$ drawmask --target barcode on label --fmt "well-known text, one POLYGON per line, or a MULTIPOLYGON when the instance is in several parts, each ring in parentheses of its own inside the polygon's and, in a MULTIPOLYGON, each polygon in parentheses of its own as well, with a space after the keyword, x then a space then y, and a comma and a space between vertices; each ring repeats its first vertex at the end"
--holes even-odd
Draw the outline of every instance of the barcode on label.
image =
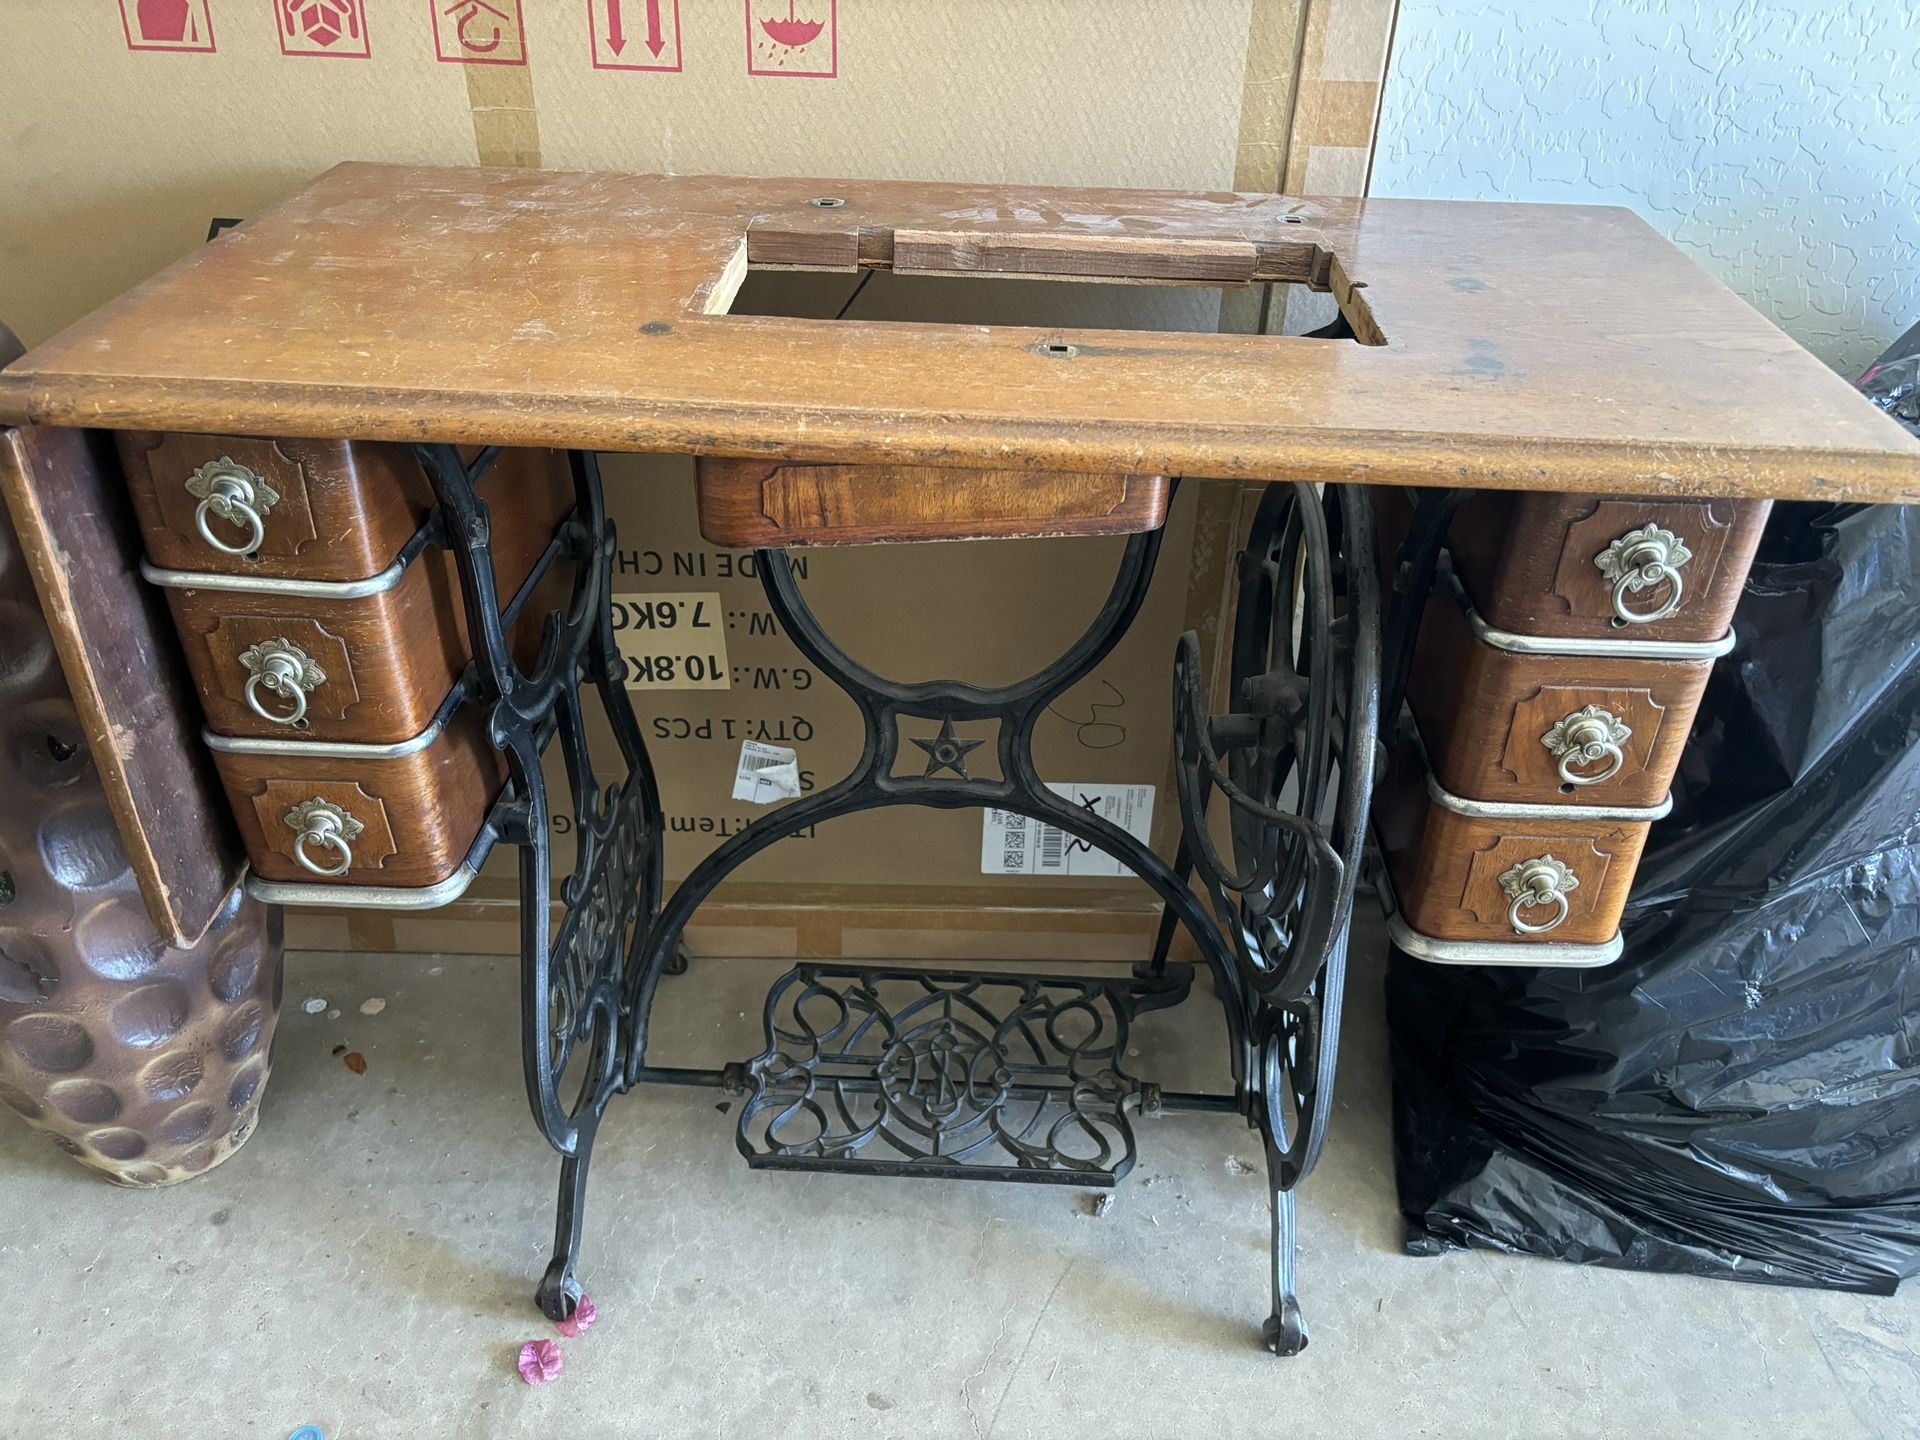
POLYGON ((796 751, 790 748, 767 745, 759 742, 744 741, 733 781, 732 799, 758 804, 765 804, 796 797, 801 793, 796 751))
MULTIPOLYGON (((1010 811, 990 809, 983 816, 982 873, 995 875, 1114 876, 1130 873, 1126 867, 1092 843, 1055 825, 1010 811)), ((1050 784, 1047 788, 1064 801, 1123 830, 1144 844, 1150 842, 1154 788, 1150 785, 1050 784)))
POLYGON ((1039 869, 1062 871, 1065 867, 1065 832, 1052 826, 1040 824, 1039 869))

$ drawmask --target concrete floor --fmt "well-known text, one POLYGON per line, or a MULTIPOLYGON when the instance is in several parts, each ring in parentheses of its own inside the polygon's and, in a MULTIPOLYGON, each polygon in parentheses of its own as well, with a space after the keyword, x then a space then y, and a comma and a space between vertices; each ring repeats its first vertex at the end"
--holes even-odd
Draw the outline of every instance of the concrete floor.
MULTIPOLYGON (((552 1334, 528 1299, 546 1260, 556 1162, 532 1131, 521 1093, 514 966, 500 959, 293 956, 276 1064, 259 1132, 222 1170, 167 1192, 112 1189, 16 1125, 0 1127, 0 1437, 163 1435, 284 1437, 310 1423, 332 1440, 408 1436, 1278 1436, 1900 1436, 1920 1434, 1920 1291, 1887 1301, 1607 1272, 1479 1254, 1413 1260, 1398 1253, 1377 974, 1357 977, 1333 1143, 1303 1194, 1304 1293, 1313 1348, 1283 1363, 1255 1348, 1265 1304, 1266 1208, 1254 1136, 1228 1118, 1183 1116, 1142 1123, 1140 1164, 1098 1219, 1077 1190, 767 1174, 746 1169, 713 1093, 654 1089, 614 1103, 595 1162, 583 1277, 602 1314, 591 1334, 564 1343, 568 1371, 546 1390, 525 1388, 513 1368, 522 1341, 552 1334), (331 1053, 341 1043, 367 1057, 361 1076, 331 1053), (304 1013, 307 997, 326 997, 341 1018, 304 1013)), ((655 1027, 662 1064, 756 1054, 759 1002, 779 966, 716 960, 701 967, 713 988, 668 985, 655 1027)), ((1141 1024, 1142 1073, 1179 1086, 1212 1073, 1218 1018, 1203 987, 1190 1005, 1141 1024)))

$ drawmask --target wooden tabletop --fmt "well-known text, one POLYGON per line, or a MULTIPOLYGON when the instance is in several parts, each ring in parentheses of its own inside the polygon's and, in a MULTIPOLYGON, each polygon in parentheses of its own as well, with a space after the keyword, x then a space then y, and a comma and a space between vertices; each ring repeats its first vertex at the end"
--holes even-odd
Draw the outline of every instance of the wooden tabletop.
POLYGON ((809 459, 1677 494, 1920 502, 1920 443, 1631 213, 1617 208, 387 166, 347 163, 41 346, 0 376, 0 421, 293 436, 494 442, 809 459), (1277 279, 1332 290, 1359 340, 811 320, 724 314, 749 265, 920 273, 1017 273, 1237 285, 1277 279))

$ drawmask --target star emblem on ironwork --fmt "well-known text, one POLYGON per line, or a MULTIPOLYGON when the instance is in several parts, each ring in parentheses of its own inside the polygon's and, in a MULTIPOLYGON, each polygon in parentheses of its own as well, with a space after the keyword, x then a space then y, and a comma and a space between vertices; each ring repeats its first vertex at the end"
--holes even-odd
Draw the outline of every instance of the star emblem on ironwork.
POLYGON ((912 743, 924 750, 929 758, 922 778, 934 778, 941 770, 950 770, 961 779, 971 779, 964 760, 967 753, 985 742, 979 740, 963 741, 957 737, 951 719, 945 719, 936 737, 931 740, 912 737, 912 743))

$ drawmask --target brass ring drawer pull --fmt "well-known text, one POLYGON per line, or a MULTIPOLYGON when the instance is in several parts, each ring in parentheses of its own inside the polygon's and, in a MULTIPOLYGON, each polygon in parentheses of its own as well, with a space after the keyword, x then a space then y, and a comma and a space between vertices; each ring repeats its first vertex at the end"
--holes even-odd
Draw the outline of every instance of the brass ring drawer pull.
POLYGON ((353 865, 353 857, 350 842, 362 833, 363 824, 342 808, 316 797, 298 805, 285 816, 286 823, 295 830, 294 857, 301 866, 314 874, 328 878, 344 875, 353 865), (307 851, 309 844, 336 853, 339 861, 330 867, 318 863, 307 851))
POLYGON ((1612 605, 1619 624, 1649 624, 1666 618, 1677 612, 1684 594, 1684 582, 1680 570, 1692 557, 1692 552, 1676 534, 1651 523, 1614 540, 1594 561, 1612 587, 1612 605), (1667 592, 1664 601, 1652 609, 1638 610, 1629 606, 1628 597, 1664 585, 1667 592))
POLYGON ((1508 912, 1509 923, 1516 933, 1526 935, 1546 933, 1556 928, 1568 918, 1570 906, 1566 895, 1580 885, 1578 879, 1567 866, 1549 854, 1514 865, 1500 876, 1500 884, 1512 900, 1508 912), (1531 923, 1522 919, 1522 910, 1553 907, 1553 917, 1544 923, 1531 923))
POLYGON ((195 525, 202 539, 213 548, 229 555, 247 557, 261 548, 265 540, 264 520, 281 497, 262 476, 227 457, 201 465, 185 482, 186 489, 201 502, 195 510, 195 525), (235 544, 216 534, 209 521, 215 518, 240 527, 246 532, 242 543, 235 544))
POLYGON ((245 702, 254 713, 267 721, 304 729, 309 693, 327 680, 319 666, 299 648, 281 636, 251 646, 237 657, 250 676, 244 691, 245 702), (268 707, 262 692, 283 697, 288 703, 287 708, 277 713, 268 707))
POLYGON ((1541 742, 1558 761, 1558 774, 1566 785, 1580 787, 1597 785, 1615 777, 1623 767, 1625 758, 1622 746, 1632 735, 1631 729, 1610 712, 1596 705, 1588 705, 1581 710, 1565 716, 1541 736, 1541 742), (1602 771, 1581 773, 1574 768, 1601 760, 1609 762, 1602 771))

